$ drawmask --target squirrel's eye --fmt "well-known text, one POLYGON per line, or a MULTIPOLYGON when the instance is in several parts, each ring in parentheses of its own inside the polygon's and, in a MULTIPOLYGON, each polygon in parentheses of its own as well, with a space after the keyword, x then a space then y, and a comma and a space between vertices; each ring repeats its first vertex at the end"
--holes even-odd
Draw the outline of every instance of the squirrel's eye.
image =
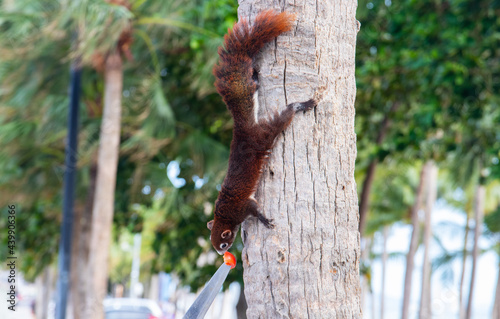
POLYGON ((221 249, 225 249, 228 245, 227 243, 222 243, 220 246, 221 249))

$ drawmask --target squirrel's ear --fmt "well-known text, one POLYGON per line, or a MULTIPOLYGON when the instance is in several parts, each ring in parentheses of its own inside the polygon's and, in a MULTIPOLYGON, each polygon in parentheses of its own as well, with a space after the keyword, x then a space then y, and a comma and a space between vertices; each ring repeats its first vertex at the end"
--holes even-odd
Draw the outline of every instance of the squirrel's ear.
POLYGON ((210 230, 212 230, 213 225, 214 221, 215 220, 212 220, 207 223, 207 228, 210 230))
POLYGON ((225 230, 221 235, 222 238, 226 238, 231 236, 232 232, 229 230, 225 230))

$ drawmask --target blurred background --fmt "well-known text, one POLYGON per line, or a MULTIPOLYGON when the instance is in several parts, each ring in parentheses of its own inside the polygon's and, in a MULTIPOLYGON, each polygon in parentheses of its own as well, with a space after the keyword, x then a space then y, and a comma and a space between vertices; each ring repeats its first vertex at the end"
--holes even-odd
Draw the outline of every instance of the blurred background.
MULTIPOLYGON (((223 36, 238 18, 236 0, 132 0, 98 1, 4 0, 0 2, 0 237, 0 290, 7 293, 7 205, 16 204, 16 238, 18 311, 13 318, 53 318, 62 216, 70 74, 71 64, 81 71, 78 149, 72 153, 76 173, 71 283, 68 316, 73 317, 72 306, 86 293, 79 290, 85 280, 80 267, 89 259, 90 232, 98 163, 98 149, 105 91, 105 62, 108 52, 117 48, 123 57, 122 115, 107 291, 109 298, 145 297, 152 317, 181 318, 199 291, 223 261, 212 249, 206 224, 211 218, 213 205, 225 173, 232 128, 231 117, 213 86, 212 70, 223 36)), ((443 0, 359 1, 357 17, 361 23, 356 52, 356 125, 358 154, 356 172, 360 206, 362 306, 364 318, 500 318, 500 0, 443 0)), ((228 279, 206 318, 244 318, 245 301, 241 293, 243 270, 240 262, 228 279)), ((7 302, 1 301, 0 316, 8 319, 7 302)), ((231 251, 241 260, 241 238, 231 251)))

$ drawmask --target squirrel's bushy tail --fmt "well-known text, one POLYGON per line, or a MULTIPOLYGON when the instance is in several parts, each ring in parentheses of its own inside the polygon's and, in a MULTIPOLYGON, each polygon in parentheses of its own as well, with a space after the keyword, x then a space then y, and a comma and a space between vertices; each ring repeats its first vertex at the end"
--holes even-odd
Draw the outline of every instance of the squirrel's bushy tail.
POLYGON ((251 28, 246 20, 242 20, 234 25, 233 29, 228 31, 224 38, 224 44, 218 51, 220 58, 218 65, 215 66, 213 71, 216 78, 215 87, 223 99, 233 116, 236 125, 248 123, 253 120, 253 96, 256 90, 256 84, 253 78, 253 60, 265 44, 284 32, 291 30, 296 16, 285 12, 279 13, 269 10, 260 13, 256 18, 251 28))

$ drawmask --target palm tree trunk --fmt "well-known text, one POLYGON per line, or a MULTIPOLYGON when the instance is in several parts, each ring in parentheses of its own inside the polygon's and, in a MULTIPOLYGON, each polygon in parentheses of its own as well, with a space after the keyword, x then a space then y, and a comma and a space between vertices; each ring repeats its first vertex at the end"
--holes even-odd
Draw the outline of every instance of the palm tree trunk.
POLYGON ((497 281, 496 291, 493 309, 492 315, 492 319, 496 319, 500 318, 500 262, 498 266, 499 271, 497 281))
POLYGON ((465 230, 464 240, 464 244, 462 260, 462 269, 459 287, 459 319, 464 319, 465 317, 465 310, 463 304, 463 288, 465 277, 466 263, 468 254, 467 243, 468 245, 469 225, 469 214, 467 211, 465 230))
POLYGON ((479 248, 478 246, 479 238, 482 232, 482 227, 484 211, 485 187, 480 183, 477 188, 476 193, 474 206, 475 222, 474 241, 473 245, 472 258, 472 265, 470 285, 466 316, 467 319, 472 319, 472 308, 473 296, 475 281, 475 277, 477 265, 479 254, 479 248))
MULTIPOLYGON (((361 307, 362 311, 365 311, 366 304, 368 299, 373 292, 371 290, 371 284, 370 280, 371 278, 371 274, 367 273, 361 277, 361 307)), ((363 246, 361 249, 361 263, 368 265, 368 262, 370 262, 370 254, 372 246, 372 237, 364 237, 361 241, 363 246)))
POLYGON ((86 284, 88 280, 86 276, 88 273, 88 263, 90 239, 90 226, 92 219, 92 209, 94 200, 97 168, 96 163, 93 163, 90 169, 90 183, 88 187, 86 202, 83 209, 75 209, 73 232, 71 270, 71 294, 73 310, 73 319, 84 319, 81 315, 83 312, 82 306, 85 306, 86 296, 86 284))
POLYGON ((253 219, 246 221, 242 227, 244 279, 245 296, 248 304, 247 317, 252 318, 361 318, 360 302, 359 261, 360 255, 358 205, 354 174, 356 151, 356 139, 354 129, 354 110, 355 89, 354 66, 356 37, 359 26, 355 18, 357 2, 353 0, 339 2, 315 1, 316 9, 304 0, 297 0, 292 4, 284 2, 279 5, 273 0, 240 1, 239 11, 240 18, 253 18, 258 12, 272 8, 297 14, 296 26, 293 31, 281 36, 264 50, 259 64, 260 76, 259 103, 267 113, 284 108, 286 104, 310 99, 316 90, 324 91, 324 97, 314 111, 296 116, 290 126, 277 141, 257 193, 257 197, 263 213, 274 220, 275 230, 267 229, 253 219))
POLYGON ((120 140, 121 102, 123 79, 122 60, 118 52, 112 52, 106 59, 104 106, 101 128, 95 196, 93 208, 91 237, 89 261, 88 265, 89 273, 88 279, 89 289, 87 293, 86 314, 83 318, 103 319, 104 315, 102 305, 102 301, 106 295, 107 291, 108 263, 114 205, 114 196, 120 140))
MULTIPOLYGON (((362 189, 360 196, 359 213, 359 230, 362 237, 364 233, 369 206, 369 199, 377 165, 378 165, 378 158, 376 157, 372 159, 369 165, 363 182, 362 189)), ((389 111, 385 115, 383 120, 375 142, 377 145, 381 145, 384 140, 390 126, 390 116, 396 111, 400 104, 399 102, 394 102, 391 107, 389 111)))
POLYGON ((362 188, 360 196, 359 209, 359 220, 360 218, 359 227, 360 235, 363 236, 364 234, 368 212, 370 196, 372 186, 375 175, 376 168, 378 164, 378 159, 374 157, 371 161, 367 169, 365 177, 363 181, 362 188))
POLYGON ((37 291, 35 303, 35 313, 37 319, 45 319, 49 317, 49 302, 50 304, 53 289, 54 273, 53 269, 48 265, 37 278, 36 281, 36 289, 37 291))
POLYGON ((424 165, 421 171, 419 184, 416 191, 415 202, 411 210, 412 231, 409 250, 407 255, 405 279, 404 284, 403 300, 402 309, 402 319, 408 319, 409 313, 409 307, 412 285, 412 279, 414 264, 414 256, 416 251, 418 247, 419 235, 419 218, 418 214, 423 197, 423 189, 427 179, 427 167, 428 166, 424 165))
POLYGON ((390 226, 386 225, 383 229, 383 243, 382 264, 382 283, 381 288, 380 315, 380 319, 384 319, 385 297, 385 287, 386 269, 386 265, 388 257, 387 248, 387 242, 390 226))
POLYGON ((425 210, 423 242, 424 248, 423 266, 422 275, 422 283, 419 318, 422 319, 432 318, 431 299, 431 265, 429 255, 430 247, 430 243, 432 235, 432 212, 437 196, 437 185, 438 169, 434 162, 431 160, 426 163, 428 172, 426 204, 425 210))

